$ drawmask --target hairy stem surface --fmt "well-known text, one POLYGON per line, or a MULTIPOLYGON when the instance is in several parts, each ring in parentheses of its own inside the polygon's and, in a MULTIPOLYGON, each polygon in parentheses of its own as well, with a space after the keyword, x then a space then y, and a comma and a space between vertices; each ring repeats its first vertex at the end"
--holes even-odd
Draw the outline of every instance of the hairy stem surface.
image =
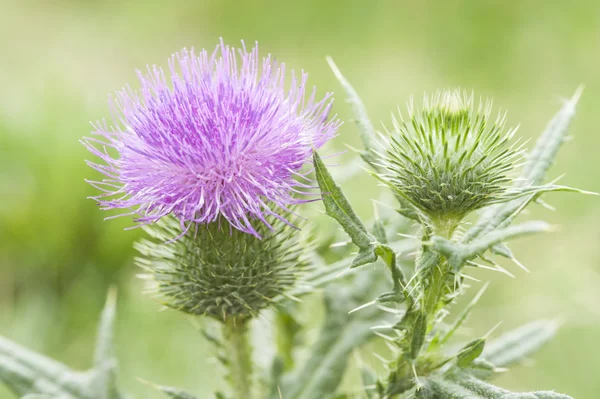
POLYGON ((225 322, 223 331, 229 359, 230 382, 234 392, 234 399, 251 399, 252 395, 251 384, 251 375, 252 371, 251 356, 251 348, 249 343, 247 334, 248 328, 248 319, 230 318, 225 322))

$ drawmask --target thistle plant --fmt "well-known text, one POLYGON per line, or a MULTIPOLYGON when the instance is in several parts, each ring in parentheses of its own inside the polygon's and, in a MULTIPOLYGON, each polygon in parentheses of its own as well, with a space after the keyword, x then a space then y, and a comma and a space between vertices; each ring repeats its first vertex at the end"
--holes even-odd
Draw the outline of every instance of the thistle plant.
MULTIPOLYGON (((462 342, 456 335, 485 290, 485 284, 465 307, 459 310, 456 299, 468 291, 469 272, 476 268, 512 275, 494 257, 506 257, 522 267, 508 246, 510 240, 552 230, 552 226, 539 220, 512 224, 527 206, 542 202, 541 196, 554 191, 585 192, 547 181, 547 172, 567 133, 581 90, 565 103, 529 152, 513 128, 506 128, 506 113, 494 114, 491 100, 479 100, 461 90, 441 91, 394 115, 390 126, 376 132, 358 95, 329 58, 329 62, 352 104, 364 148, 360 153, 370 171, 395 201, 394 211, 379 208, 369 224, 359 218, 317 151, 336 134, 340 121, 330 116, 331 94, 318 101, 314 91, 307 97, 307 75, 295 76, 286 84, 285 65, 258 56, 258 48, 234 50, 221 42, 213 53, 182 50, 170 59, 170 83, 160 67, 149 67, 147 73, 139 73, 141 90, 125 89, 115 96, 115 123, 95 122, 92 136, 81 141, 100 160, 87 163, 106 177, 88 182, 102 192, 93 198, 106 210, 124 209, 148 235, 135 244, 149 293, 166 307, 199 319, 207 342, 213 344, 228 384, 214 396, 221 399, 410 398, 562 399, 570 397, 552 391, 510 392, 488 382, 499 372, 531 355, 555 334, 556 321, 535 321, 494 339, 493 327, 488 334, 462 342), (355 248, 328 245, 347 237, 329 236, 301 217, 304 202, 321 199, 327 215, 336 220, 355 248), (299 318, 303 298, 311 294, 321 297, 325 316, 314 342, 306 339, 312 321, 299 318), (360 360, 365 343, 386 342, 386 353, 377 355, 383 363, 382 372, 360 360), (362 383, 349 388, 340 384, 353 357, 361 371, 362 383), (271 351, 257 346, 252 338, 269 330, 271 351)), ((0 338, 0 379, 22 398, 114 399, 128 397, 118 386, 112 335, 116 296, 112 290, 101 320, 92 370, 80 372, 0 338)), ((170 398, 193 399, 194 395, 169 386, 152 385, 170 398)))

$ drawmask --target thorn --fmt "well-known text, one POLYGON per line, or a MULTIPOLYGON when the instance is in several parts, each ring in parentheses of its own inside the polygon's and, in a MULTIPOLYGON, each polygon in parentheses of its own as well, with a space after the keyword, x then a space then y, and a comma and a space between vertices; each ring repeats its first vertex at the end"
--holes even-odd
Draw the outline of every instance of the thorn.
POLYGON ((341 271, 337 274, 336 273, 335 278, 338 278, 344 275, 352 270, 351 268, 347 268, 341 271))
POLYGON ((375 331, 374 334, 388 341, 394 342, 394 338, 382 333, 375 331))
POLYGON ((352 241, 348 240, 347 241, 343 241, 331 244, 329 247, 330 248, 342 247, 347 245, 352 241))
POLYGON ((368 302, 353 309, 348 312, 348 314, 351 314, 355 312, 363 309, 375 304, 376 302, 376 300, 374 300, 369 302, 368 302))
POLYGON ((383 363, 386 364, 390 362, 382 356, 375 352, 372 355, 383 363))
POLYGON ((378 325, 370 327, 371 330, 382 330, 387 329, 385 330, 393 329, 393 325, 389 324, 387 325, 378 325))
POLYGON ((530 270, 527 268, 514 257, 510 259, 523 270, 528 273, 530 273, 530 270))
POLYGON ((489 330, 483 337, 483 338, 487 340, 487 339, 503 322, 504 321, 499 321, 496 325, 489 330))
POLYGON ((396 233, 396 235, 400 237, 413 239, 415 240, 419 240, 420 238, 414 235, 402 233, 396 233))
POLYGON ((464 274, 460 274, 460 276, 466 279, 471 280, 476 282, 480 282, 482 281, 478 279, 468 275, 464 274))

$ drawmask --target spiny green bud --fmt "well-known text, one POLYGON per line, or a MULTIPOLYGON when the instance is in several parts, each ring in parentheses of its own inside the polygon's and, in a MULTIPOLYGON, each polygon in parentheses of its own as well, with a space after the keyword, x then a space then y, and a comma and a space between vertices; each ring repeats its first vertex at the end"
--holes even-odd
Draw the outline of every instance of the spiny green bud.
POLYGON ((150 282, 151 289, 166 306, 194 315, 206 315, 224 321, 233 318, 244 318, 257 316, 258 312, 271 304, 273 300, 292 286, 307 264, 306 249, 302 233, 279 220, 271 221, 272 231, 263 223, 253 223, 254 227, 260 235, 261 239, 233 228, 226 221, 221 220, 190 230, 183 234, 178 220, 171 217, 162 219, 155 224, 144 227, 152 239, 142 239, 135 247, 142 255, 136 262, 150 273, 146 276, 150 282), (166 242, 177 236, 181 237, 171 242, 166 242))
POLYGON ((407 200, 431 221, 449 220, 459 221, 471 212, 493 203, 505 200, 507 183, 511 181, 510 175, 516 160, 522 155, 519 147, 511 141, 516 129, 504 130, 506 114, 500 113, 495 120, 491 120, 491 101, 483 101, 474 106, 473 96, 457 90, 436 93, 432 98, 425 97, 423 107, 416 110, 410 102, 408 108, 408 119, 393 117, 393 131, 382 134, 385 142, 385 150, 379 165, 383 171, 378 177, 399 195, 407 200))

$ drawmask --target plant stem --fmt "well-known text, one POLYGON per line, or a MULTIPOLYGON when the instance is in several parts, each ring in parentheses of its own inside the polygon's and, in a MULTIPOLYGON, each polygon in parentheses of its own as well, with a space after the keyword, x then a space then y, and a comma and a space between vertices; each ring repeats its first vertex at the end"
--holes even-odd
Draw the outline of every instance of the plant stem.
POLYGON ((231 317, 224 324, 223 329, 228 355, 230 374, 230 382, 234 392, 234 399, 249 399, 252 397, 251 392, 251 375, 252 371, 251 354, 251 348, 249 344, 247 335, 248 327, 248 319, 231 317))

